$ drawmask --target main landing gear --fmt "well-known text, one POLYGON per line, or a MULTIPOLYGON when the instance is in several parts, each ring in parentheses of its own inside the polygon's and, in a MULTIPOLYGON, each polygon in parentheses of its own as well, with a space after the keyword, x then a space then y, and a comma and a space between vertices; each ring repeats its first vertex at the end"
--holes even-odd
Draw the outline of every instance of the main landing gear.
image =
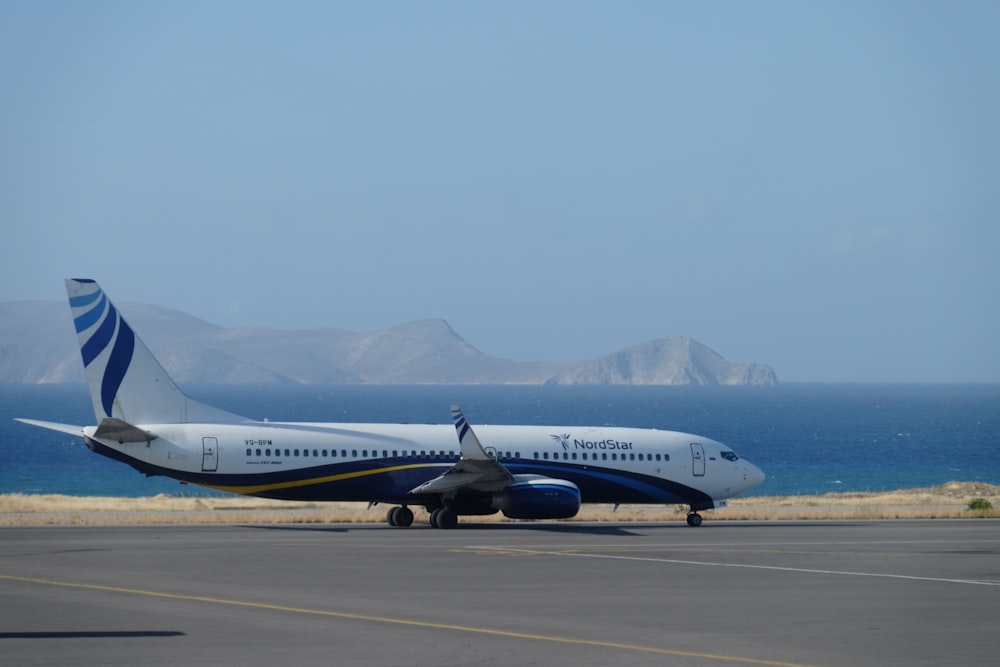
POLYGON ((389 510, 386 517, 388 525, 395 527, 408 527, 413 524, 414 516, 412 510, 405 506, 394 507, 389 510))
MULTIPOLYGON (((439 507, 430 512, 430 526, 434 528, 445 529, 455 529, 458 525, 458 515, 456 511, 449 507, 439 507)), ((413 511, 406 506, 396 506, 387 511, 386 519, 389 526, 396 527, 408 527, 412 525, 414 520, 414 516, 413 511)))
POLYGON ((432 528, 447 529, 455 529, 458 525, 458 515, 453 508, 443 507, 432 511, 430 517, 430 524, 432 528))
POLYGON ((703 520, 700 514, 696 512, 692 511, 687 516, 687 524, 692 527, 697 527, 702 525, 703 520))

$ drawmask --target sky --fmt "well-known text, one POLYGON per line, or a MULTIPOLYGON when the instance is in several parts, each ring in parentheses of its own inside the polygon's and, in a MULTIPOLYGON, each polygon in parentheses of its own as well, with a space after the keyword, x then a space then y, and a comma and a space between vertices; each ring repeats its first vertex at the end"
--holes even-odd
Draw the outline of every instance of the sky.
POLYGON ((469 343, 488 355, 524 361, 592 359, 649 339, 690 335, 731 361, 770 364, 782 382, 1000 382, 1000 3, 990 1, 684 2, 337 2, 5 0, 0 15, 0 300, 64 300, 63 277, 96 278, 114 300, 165 305, 223 326, 328 327, 363 332, 425 318, 443 318, 469 343))

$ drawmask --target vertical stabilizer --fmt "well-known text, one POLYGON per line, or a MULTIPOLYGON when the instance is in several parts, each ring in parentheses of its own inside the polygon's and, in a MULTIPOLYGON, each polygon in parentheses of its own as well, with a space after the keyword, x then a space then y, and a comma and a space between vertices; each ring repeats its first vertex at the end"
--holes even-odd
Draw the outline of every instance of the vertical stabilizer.
POLYGON ((129 424, 157 424, 199 422, 243 422, 244 418, 192 400, 181 391, 123 318, 96 282, 88 279, 66 279, 66 287, 97 422, 108 418, 121 420, 129 424))

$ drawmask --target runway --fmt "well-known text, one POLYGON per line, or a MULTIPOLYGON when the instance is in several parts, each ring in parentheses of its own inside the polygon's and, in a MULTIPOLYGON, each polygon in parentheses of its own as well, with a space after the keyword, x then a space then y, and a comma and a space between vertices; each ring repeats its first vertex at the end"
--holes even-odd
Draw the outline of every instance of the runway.
POLYGON ((695 529, 679 523, 604 523, 464 524, 459 530, 394 529, 374 524, 66 527, 0 528, 0 655, 11 665, 264 665, 283 664, 392 665, 698 665, 993 665, 1000 650, 1000 522, 989 520, 896 521, 711 523, 695 529))

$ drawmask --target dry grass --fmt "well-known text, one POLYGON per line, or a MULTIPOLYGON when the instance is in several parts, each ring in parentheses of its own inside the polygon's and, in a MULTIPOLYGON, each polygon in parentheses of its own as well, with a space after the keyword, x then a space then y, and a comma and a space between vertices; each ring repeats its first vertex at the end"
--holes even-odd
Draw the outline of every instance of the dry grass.
MULTIPOLYGON (((368 508, 360 503, 324 503, 279 501, 244 497, 176 496, 163 494, 141 498, 80 497, 50 495, 1 494, 0 499, 0 525, 147 524, 246 523, 261 524, 290 523, 367 523, 384 521, 386 507, 368 508)), ((877 493, 834 493, 819 495, 732 499, 728 508, 705 514, 712 520, 806 520, 953 518, 1000 518, 1000 486, 965 482, 951 482, 936 487, 877 493), (986 498, 994 507, 988 510, 969 510, 969 502, 975 498, 986 498)), ((615 511, 610 505, 585 505, 574 521, 665 521, 682 519, 687 510, 686 506, 624 506, 615 511)), ((490 517, 473 517, 466 521, 508 521, 503 516, 495 515, 490 517)), ((423 512, 418 510, 416 521, 424 520, 423 512)))

